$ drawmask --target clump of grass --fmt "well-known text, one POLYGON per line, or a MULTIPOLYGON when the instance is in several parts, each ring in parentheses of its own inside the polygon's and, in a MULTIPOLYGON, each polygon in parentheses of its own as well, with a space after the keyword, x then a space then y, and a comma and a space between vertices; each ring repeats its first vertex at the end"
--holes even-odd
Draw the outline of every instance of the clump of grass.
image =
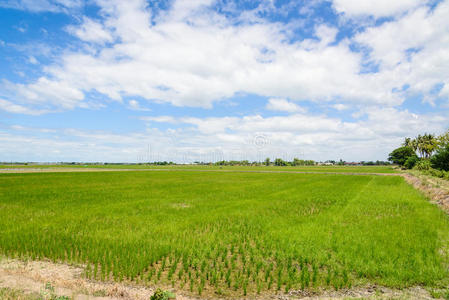
POLYGON ((174 293, 168 291, 164 291, 160 289, 157 289, 154 294, 150 297, 150 300, 166 300, 175 299, 176 297, 174 293))

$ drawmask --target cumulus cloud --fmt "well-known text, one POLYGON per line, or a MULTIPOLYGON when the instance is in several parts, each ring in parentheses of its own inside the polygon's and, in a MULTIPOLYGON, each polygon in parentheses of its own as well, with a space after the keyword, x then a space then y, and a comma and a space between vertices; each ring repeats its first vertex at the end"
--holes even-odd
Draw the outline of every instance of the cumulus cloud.
MULTIPOLYGON (((175 117, 154 111, 154 116, 141 117, 148 125, 148 131, 123 135, 106 132, 91 132, 69 129, 59 132, 66 139, 51 143, 52 135, 45 139, 0 133, 0 141, 10 141, 16 148, 29 142, 35 151, 45 151, 47 142, 61 153, 70 147, 79 151, 79 161, 86 155, 93 160, 115 159, 121 155, 135 156, 147 139, 168 154, 177 149, 184 151, 221 151, 234 154, 245 145, 253 153, 260 150, 250 147, 254 136, 262 136, 271 141, 265 150, 267 155, 275 156, 277 149, 301 149, 306 153, 316 154, 313 159, 341 158, 346 159, 381 159, 406 136, 413 136, 422 131, 440 132, 449 122, 445 114, 417 114, 398 108, 410 96, 422 95, 426 101, 433 102, 437 98, 449 99, 449 37, 449 0, 443 0, 431 9, 421 1, 410 0, 388 1, 360 1, 336 0, 332 3, 340 18, 351 17, 357 25, 357 17, 393 17, 378 25, 361 26, 354 34, 342 39, 338 36, 346 33, 331 25, 321 24, 311 27, 309 38, 292 38, 291 24, 270 21, 254 14, 258 10, 272 9, 269 1, 235 20, 214 10, 211 0, 192 1, 182 0, 173 1, 168 9, 156 12, 143 0, 94 0, 101 10, 96 18, 82 18, 78 24, 66 28, 82 47, 67 49, 48 65, 40 58, 41 74, 36 80, 28 79, 23 83, 3 82, 0 109, 11 113, 34 114, 92 106, 88 95, 101 94, 99 98, 121 102, 130 110, 146 110, 144 101, 182 106, 209 108, 240 93, 261 96, 268 99, 265 108, 272 111, 289 112, 288 115, 267 117, 258 113, 232 114, 225 117, 175 117), (307 113, 301 104, 303 100, 318 103, 319 107, 345 111, 355 107, 359 110, 352 115, 358 120, 351 122, 321 114, 307 113), (109 157, 91 156, 97 151, 111 151, 109 157), (161 128, 172 127, 166 130, 154 129, 161 123, 166 123, 161 128)), ((50 8, 62 10, 81 5, 77 0, 39 0, 50 8)), ((35 10, 30 1, 9 1, 0 5, 25 9, 35 10)), ((36 62, 28 55, 30 63, 36 62)))
MULTIPOLYGON (((122 101, 123 97, 139 96, 150 101, 168 102, 176 106, 212 107, 213 103, 233 96, 238 92, 245 92, 273 98, 288 98, 294 101, 308 100, 315 101, 328 101, 338 98, 345 102, 390 105, 400 104, 405 99, 397 91, 401 89, 404 80, 392 80, 393 74, 361 74, 363 54, 351 51, 348 41, 334 42, 338 29, 324 25, 316 26, 315 34, 319 40, 290 41, 286 35, 286 25, 264 21, 236 25, 230 20, 209 7, 210 0, 196 3, 176 1, 168 11, 154 16, 144 0, 120 1, 98 1, 103 18, 102 23, 85 18, 81 25, 69 27, 69 31, 82 40, 91 43, 96 41, 95 52, 82 50, 64 53, 59 63, 44 68, 47 75, 44 79, 70 88, 77 93, 99 92, 114 100, 122 101), (105 42, 113 43, 106 47, 105 42)), ((69 104, 63 107, 74 107, 73 99, 81 102, 84 97, 69 98, 69 104)), ((27 85, 17 85, 20 90, 33 89, 34 83, 27 85)), ((364 43, 361 36, 359 42, 364 43)))
POLYGON ((207 117, 201 118, 164 116, 141 118, 151 124, 158 122, 166 123, 169 128, 163 130, 150 127, 144 131, 117 134, 111 131, 102 131, 71 129, 54 129, 19 127, 13 129, 18 132, 11 134, 0 129, 0 145, 3 157, 22 157, 26 160, 81 161, 124 161, 175 160, 179 162, 192 162, 196 160, 242 159, 262 160, 266 157, 281 157, 287 159, 298 157, 319 160, 333 159, 358 160, 376 159, 384 160, 389 152, 402 142, 404 136, 413 136, 424 130, 437 133, 442 132, 449 118, 446 114, 417 114, 393 108, 372 108, 365 111, 366 119, 355 121, 347 121, 316 114, 296 114, 285 116, 264 117, 256 114, 242 117, 207 117), (256 142, 262 137, 264 141, 263 146, 256 142), (41 136, 36 136, 37 130, 41 136))
POLYGON ((423 7, 409 13, 402 18, 396 21, 387 22, 380 26, 370 28, 355 37, 355 41, 368 47, 371 51, 369 55, 372 60, 378 62, 380 69, 377 77, 394 81, 401 90, 406 85, 409 91, 418 94, 428 95, 438 84, 441 89, 440 96, 445 98, 444 92, 449 84, 449 37, 447 33, 449 29, 449 1, 444 1, 433 10, 423 7))
POLYGON ((72 109, 77 106, 84 98, 84 94, 65 81, 54 80, 50 80, 44 77, 41 77, 34 83, 26 85, 21 84, 17 85, 17 95, 27 99, 29 103, 35 104, 45 104, 50 103, 57 107, 68 109, 72 109))
POLYGON ((151 111, 151 109, 143 107, 140 104, 137 100, 136 100, 133 99, 128 101, 128 108, 132 110, 141 111, 151 111))
POLYGON ((285 99, 279 98, 270 98, 266 106, 266 109, 274 111, 280 111, 292 113, 301 112, 305 112, 305 109, 296 104, 289 101, 285 99))
POLYGON ((332 105, 333 108, 339 111, 342 111, 347 109, 351 107, 349 106, 341 103, 337 103, 337 104, 332 105))
POLYGON ((95 43, 102 44, 113 41, 113 37, 111 32, 104 28, 104 26, 100 23, 90 19, 85 16, 81 25, 77 26, 67 26, 67 31, 74 35, 83 41, 95 43))

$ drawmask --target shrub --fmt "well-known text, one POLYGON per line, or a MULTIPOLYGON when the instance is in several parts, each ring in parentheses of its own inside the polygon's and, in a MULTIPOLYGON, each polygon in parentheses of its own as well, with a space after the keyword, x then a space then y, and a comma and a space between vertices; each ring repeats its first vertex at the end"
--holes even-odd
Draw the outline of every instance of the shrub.
POLYGON ((413 155, 409 157, 408 157, 404 164, 404 165, 407 169, 411 169, 420 161, 417 155, 415 155, 417 154, 413 155))
POLYGON ((154 294, 150 297, 150 300, 164 300, 175 299, 176 297, 173 293, 166 291, 160 290, 162 289, 157 289, 154 294))
POLYGON ((430 170, 431 166, 431 164, 429 160, 420 160, 415 164, 414 169, 422 171, 430 170))
POLYGON ((449 145, 445 146, 447 147, 441 148, 436 152, 431 159, 431 163, 433 168, 441 170, 449 171, 449 145))

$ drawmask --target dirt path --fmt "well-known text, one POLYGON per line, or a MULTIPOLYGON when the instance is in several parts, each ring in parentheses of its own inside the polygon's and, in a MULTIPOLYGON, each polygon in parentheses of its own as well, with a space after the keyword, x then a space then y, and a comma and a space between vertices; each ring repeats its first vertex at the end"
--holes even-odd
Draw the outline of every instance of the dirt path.
MULTIPOLYGON (((73 297, 74 299, 115 300, 135 299, 138 300, 142 299, 148 300, 154 292, 152 288, 135 286, 110 282, 96 282, 82 278, 83 268, 71 266, 64 264, 57 264, 46 261, 30 261, 26 262, 10 259, 4 259, 0 261, 0 287, 5 287, 17 290, 21 290, 27 293, 41 294, 50 293, 46 286, 51 288, 55 295, 73 297)), ((178 295, 177 298, 182 300, 195 299, 178 295)))

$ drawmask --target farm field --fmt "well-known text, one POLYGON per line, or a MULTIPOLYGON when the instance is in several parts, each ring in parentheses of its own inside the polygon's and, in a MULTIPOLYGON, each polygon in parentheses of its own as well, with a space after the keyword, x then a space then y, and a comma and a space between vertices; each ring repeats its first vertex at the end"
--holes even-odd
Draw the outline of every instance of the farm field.
POLYGON ((449 217, 398 176, 312 174, 160 171, 156 172, 111 172, 12 174, 0 174, 0 253, 9 257, 36 260, 49 259, 53 261, 86 265, 84 276, 99 280, 131 281, 144 285, 172 288, 183 293, 206 296, 221 295, 230 297, 302 290, 338 289, 375 284, 390 287, 448 285, 449 217))
POLYGON ((129 164, 117 165, 112 164, 108 165, 0 165, 0 169, 32 169, 75 168, 113 169, 156 169, 179 170, 222 170, 245 171, 278 171, 311 172, 349 173, 395 173, 396 171, 390 166, 285 166, 281 167, 275 166, 218 166, 196 165, 141 165, 129 164))

